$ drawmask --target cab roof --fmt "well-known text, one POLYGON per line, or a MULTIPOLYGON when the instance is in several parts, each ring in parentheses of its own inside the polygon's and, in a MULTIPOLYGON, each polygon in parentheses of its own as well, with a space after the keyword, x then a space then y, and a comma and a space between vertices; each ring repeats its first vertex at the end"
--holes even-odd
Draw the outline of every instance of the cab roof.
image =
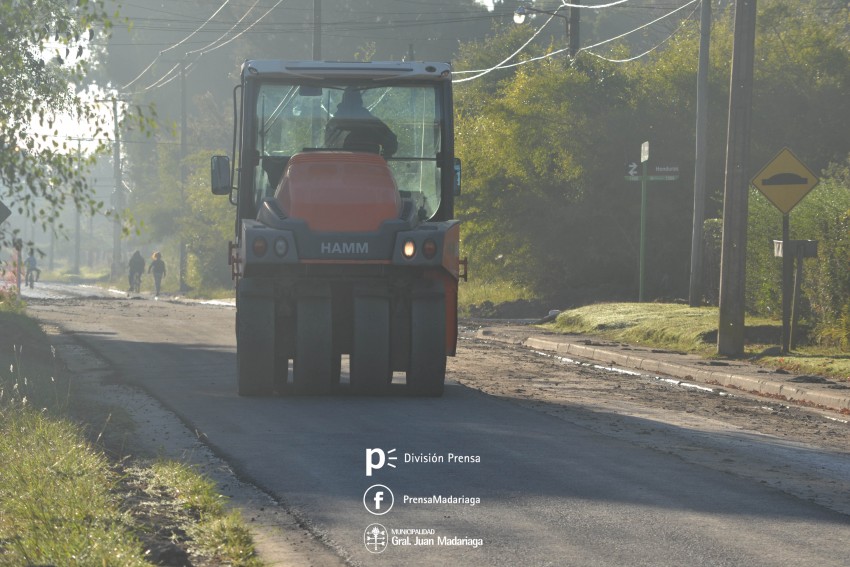
POLYGON ((265 76, 270 78, 317 79, 370 79, 381 81, 409 80, 413 81, 432 80, 449 80, 451 76, 451 65, 443 62, 409 62, 387 61, 365 62, 313 61, 255 60, 246 60, 242 66, 242 77, 265 76))

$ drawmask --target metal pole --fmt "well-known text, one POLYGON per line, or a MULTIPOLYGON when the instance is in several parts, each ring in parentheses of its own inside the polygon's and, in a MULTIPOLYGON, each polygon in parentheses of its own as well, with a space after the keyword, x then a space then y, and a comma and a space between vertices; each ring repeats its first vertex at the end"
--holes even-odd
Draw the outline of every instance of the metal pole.
MULTIPOLYGON (((186 59, 181 60, 181 133, 180 162, 181 184, 180 188, 181 194, 181 210, 186 211, 186 204, 185 200, 187 180, 187 166, 186 162, 188 151, 187 99, 186 86, 186 59)), ((181 293, 185 293, 188 288, 186 281, 187 262, 186 245, 182 231, 181 232, 179 243, 179 289, 181 293)))
POLYGON ((697 77, 695 170, 694 179, 694 204, 689 291, 689 306, 696 307, 702 304, 703 254, 703 227, 705 211, 705 194, 708 112, 707 99, 709 56, 711 21, 711 1, 702 0, 698 73, 697 77))
POLYGON ((121 218, 124 208, 124 192, 122 183, 121 172, 120 134, 118 116, 118 99, 113 97, 112 102, 113 108, 114 134, 115 138, 113 152, 115 190, 114 197, 115 218, 113 220, 113 247, 112 270, 112 278, 116 279, 122 271, 123 265, 121 255, 121 237, 122 233, 121 218))
POLYGON ((748 176, 751 121, 756 12, 756 0, 738 0, 736 7, 729 110, 724 198, 718 334, 718 355, 737 356, 743 354, 745 333, 745 300, 746 248, 749 184, 748 176))
POLYGON ((571 59, 575 57, 579 50, 580 30, 580 9, 576 7, 570 7, 570 14, 567 26, 569 41, 569 53, 571 59))
MULTIPOLYGON (((75 225, 75 235, 74 258, 74 262, 71 273, 79 275, 80 269, 81 230, 81 213, 79 205, 76 206, 75 225)), ((81 171, 81 140, 78 139, 77 157, 78 167, 81 171)))
POLYGON ((793 280, 793 292, 791 314, 789 337, 789 349, 794 349, 797 347, 799 310, 799 303, 801 292, 801 287, 803 278, 804 252, 803 243, 801 240, 796 248, 794 258, 796 263, 793 280))
POLYGON ((646 239, 645 237, 646 227, 647 191, 647 163, 645 160, 642 164, 641 193, 641 206, 639 256, 639 302, 644 302, 645 265, 645 257, 646 239))
POLYGON ((16 251, 14 264, 15 268, 16 280, 17 292, 20 297, 21 291, 21 272, 22 268, 21 253, 23 246, 23 244, 20 238, 16 238, 14 242, 14 247, 16 251))
POLYGON ((789 351, 791 338, 791 311, 792 299, 793 255, 791 250, 790 235, 790 217, 788 213, 783 214, 782 237, 782 323, 781 349, 784 354, 789 351))
POLYGON ((48 266, 48 270, 52 272, 54 269, 55 247, 55 232, 51 226, 50 233, 50 242, 49 249, 48 266))

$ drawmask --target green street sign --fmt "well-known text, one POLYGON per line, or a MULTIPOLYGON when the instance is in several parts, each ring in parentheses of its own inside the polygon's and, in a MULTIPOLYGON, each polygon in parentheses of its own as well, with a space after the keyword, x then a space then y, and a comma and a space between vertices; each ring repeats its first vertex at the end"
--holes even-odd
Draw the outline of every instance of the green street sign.
POLYGON ((640 181, 644 180, 651 181, 674 181, 679 179, 679 175, 666 175, 654 176, 652 175, 644 177, 640 176, 628 176, 628 175, 623 178, 627 181, 640 181))
POLYGON ((639 165, 633 161, 627 167, 627 173, 624 177, 625 180, 634 182, 641 181, 674 181, 679 179, 679 166, 663 166, 658 165, 646 168, 649 170, 643 175, 638 174, 639 165))

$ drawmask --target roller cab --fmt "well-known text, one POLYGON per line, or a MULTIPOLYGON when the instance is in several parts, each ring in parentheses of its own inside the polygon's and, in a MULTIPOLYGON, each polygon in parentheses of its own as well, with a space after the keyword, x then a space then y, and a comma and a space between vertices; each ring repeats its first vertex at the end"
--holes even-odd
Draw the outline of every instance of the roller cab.
POLYGON ((233 163, 225 155, 212 158, 213 193, 228 194, 236 207, 235 238, 230 247, 229 260, 236 285, 237 382, 239 395, 256 396, 297 393, 325 394, 340 388, 342 356, 348 355, 350 371, 347 388, 354 393, 372 395, 388 393, 393 379, 402 376, 411 395, 440 396, 443 392, 447 356, 455 355, 457 340, 457 292, 459 279, 465 278, 465 264, 459 258, 459 221, 453 219, 453 199, 459 190, 460 164, 453 156, 451 70, 445 63, 358 63, 247 61, 243 66, 241 83, 235 90, 236 128, 233 163))

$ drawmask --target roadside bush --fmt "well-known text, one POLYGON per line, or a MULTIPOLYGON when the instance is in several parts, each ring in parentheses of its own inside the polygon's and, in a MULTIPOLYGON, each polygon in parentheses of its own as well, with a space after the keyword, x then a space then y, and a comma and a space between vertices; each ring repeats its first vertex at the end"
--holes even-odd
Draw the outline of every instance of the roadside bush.
MULTIPOLYGON (((844 164, 831 166, 825 171, 821 183, 790 213, 790 238, 818 240, 818 258, 805 260, 804 269, 802 316, 810 320, 816 330, 815 335, 819 341, 838 346, 850 346, 850 272, 847 268, 850 257, 850 157, 844 164)), ((781 259, 773 257, 772 240, 781 238, 782 214, 760 194, 753 189, 750 200, 747 263, 747 308, 756 313, 777 316, 781 313, 781 259)))

